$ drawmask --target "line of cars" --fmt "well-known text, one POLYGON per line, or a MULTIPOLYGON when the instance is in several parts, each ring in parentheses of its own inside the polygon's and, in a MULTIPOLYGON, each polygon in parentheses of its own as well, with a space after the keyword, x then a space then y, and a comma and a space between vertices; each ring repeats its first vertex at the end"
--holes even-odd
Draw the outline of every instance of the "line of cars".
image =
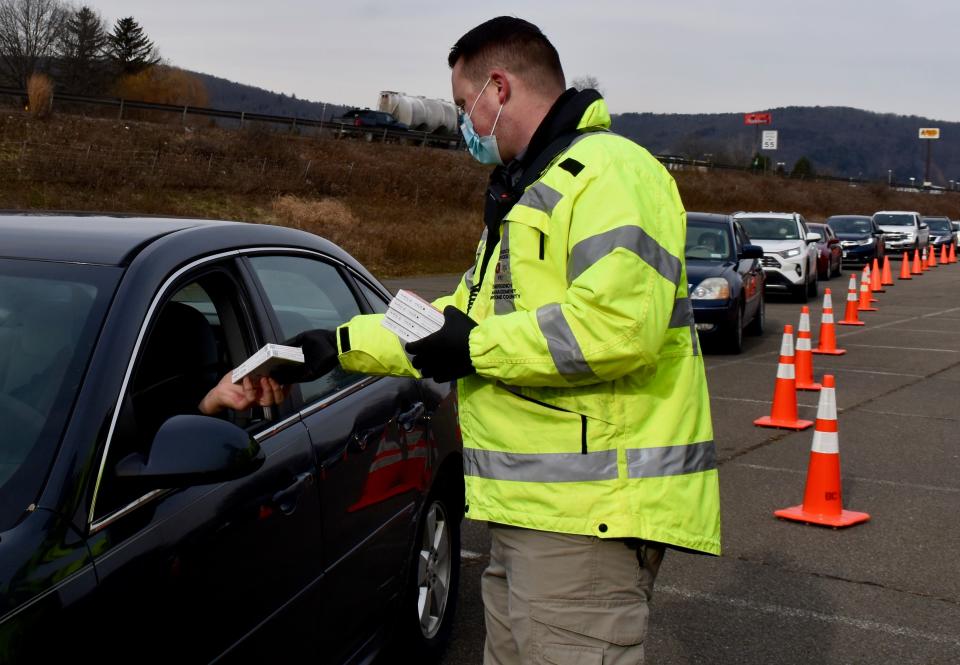
POLYGON ((844 265, 862 265, 887 256, 900 258, 904 251, 935 249, 960 243, 960 224, 945 217, 924 217, 912 211, 881 211, 871 215, 838 215, 829 217, 824 224, 811 224, 798 212, 738 212, 731 215, 688 212, 685 254, 689 294, 694 310, 696 326, 705 343, 718 346, 726 352, 740 353, 744 333, 761 335, 764 327, 766 293, 783 293, 803 303, 819 295, 818 283, 840 275, 844 265))

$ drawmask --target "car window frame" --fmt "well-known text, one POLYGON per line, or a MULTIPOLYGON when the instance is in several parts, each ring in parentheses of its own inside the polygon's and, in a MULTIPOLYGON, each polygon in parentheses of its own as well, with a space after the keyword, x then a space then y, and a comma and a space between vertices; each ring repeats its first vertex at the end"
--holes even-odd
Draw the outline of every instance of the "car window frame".
MULTIPOLYGON (((123 518, 127 515, 177 490, 173 489, 155 489, 108 514, 96 518, 97 497, 106 469, 106 465, 124 398, 129 388, 136 362, 145 344, 150 324, 158 313, 160 306, 176 293, 176 287, 183 284, 184 275, 197 272, 200 267, 209 264, 232 262, 237 271, 241 284, 246 290, 252 308, 248 315, 252 319, 255 334, 259 334, 257 323, 268 324, 276 339, 276 330, 268 318, 269 311, 261 291, 251 289, 252 284, 259 286, 258 280, 252 281, 251 267, 244 261, 244 257, 263 253, 305 255, 323 258, 339 266, 355 278, 360 278, 376 292, 383 293, 384 289, 372 283, 343 261, 318 251, 270 245, 257 246, 229 250, 196 259, 180 267, 164 280, 153 296, 141 323, 135 343, 128 359, 121 386, 115 399, 105 444, 100 452, 86 519, 86 536, 91 536, 123 518)), ((291 412, 281 419, 252 436, 261 445, 278 433, 302 421, 304 412, 302 402, 293 401, 291 412)), ((371 377, 329 396, 308 411, 311 413, 355 393, 383 377, 371 377)))
MULTIPOLYGON (((359 307, 361 315, 375 313, 372 306, 357 285, 357 280, 361 281, 375 293, 379 294, 389 303, 390 297, 381 286, 373 283, 359 272, 343 261, 321 252, 298 248, 257 248, 253 250, 243 250, 239 261, 249 281, 261 300, 266 321, 270 327, 275 340, 282 342, 282 331, 260 279, 248 258, 265 255, 276 256, 291 256, 312 258, 331 265, 346 282, 359 307)), ((362 390, 383 378, 379 376, 359 375, 358 380, 331 393, 308 401, 304 399, 299 386, 293 386, 289 395, 294 409, 302 419, 307 417, 353 394, 362 390)))

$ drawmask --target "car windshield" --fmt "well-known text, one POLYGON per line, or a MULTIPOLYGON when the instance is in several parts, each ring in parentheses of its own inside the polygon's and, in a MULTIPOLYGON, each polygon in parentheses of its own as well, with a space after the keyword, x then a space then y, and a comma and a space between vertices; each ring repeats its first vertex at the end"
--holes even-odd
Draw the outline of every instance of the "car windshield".
POLYGON ((952 225, 948 219, 938 218, 925 218, 924 222, 929 226, 930 230, 939 232, 948 233, 952 233, 952 225))
POLYGON ((816 224, 807 224, 810 232, 819 234, 821 237, 821 242, 825 242, 829 237, 828 232, 822 225, 816 224))
POLYGON ((10 528, 35 499, 48 471, 87 364, 120 269, 102 266, 5 259, 0 259, 0 424, 0 530, 10 528))
POLYGON ((875 215, 873 219, 881 226, 914 226, 914 216, 909 214, 881 213, 875 215))
POLYGON ((688 221, 687 228, 685 255, 686 259, 696 259, 712 261, 724 261, 732 258, 732 242, 729 227, 725 224, 720 224, 692 221, 688 221))
POLYGON ((837 233, 855 234, 868 234, 872 233, 872 225, 870 220, 866 218, 850 217, 835 217, 827 220, 828 225, 837 233))
POLYGON ((750 238, 754 240, 799 240, 798 224, 793 219, 766 217, 741 217, 739 221, 750 238))

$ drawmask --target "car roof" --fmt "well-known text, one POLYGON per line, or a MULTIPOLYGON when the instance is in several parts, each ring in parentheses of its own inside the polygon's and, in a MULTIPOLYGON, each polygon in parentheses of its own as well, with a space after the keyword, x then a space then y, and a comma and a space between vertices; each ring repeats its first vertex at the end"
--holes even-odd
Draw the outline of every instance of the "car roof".
POLYGON ((3 239, 0 249, 0 257, 112 265, 124 265, 139 249, 168 234, 199 226, 221 225, 230 223, 195 219, 141 217, 105 214, 7 213, 0 213, 0 235, 3 239))
POLYGON ((833 215, 827 218, 828 223, 830 219, 857 219, 870 220, 873 218, 869 215, 845 214, 839 214, 833 215))
POLYGON ((686 212, 687 221, 694 221, 702 223, 729 224, 731 220, 731 216, 726 214, 695 212, 686 212))
POLYGON ((739 212, 735 214, 735 218, 756 217, 776 218, 783 219, 794 219, 797 213, 774 212, 739 212))
POLYGON ((362 265, 336 245, 312 233, 292 228, 264 224, 182 218, 71 213, 13 214, 0 212, 0 258, 11 258, 123 266, 129 266, 140 254, 163 255, 165 261, 176 263, 190 260, 201 255, 253 247, 285 247, 322 253, 352 268, 373 283, 378 282, 362 265))
POLYGON ((919 215, 919 213, 915 211, 891 210, 882 210, 874 213, 874 215, 883 214, 902 214, 919 215))

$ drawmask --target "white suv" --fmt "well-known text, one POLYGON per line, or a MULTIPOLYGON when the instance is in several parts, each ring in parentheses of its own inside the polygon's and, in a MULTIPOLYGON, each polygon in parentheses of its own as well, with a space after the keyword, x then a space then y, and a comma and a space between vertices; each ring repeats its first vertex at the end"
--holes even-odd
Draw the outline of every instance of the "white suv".
POLYGON ((919 213, 915 211, 880 211, 873 214, 873 219, 880 227, 884 233, 883 237, 886 250, 890 253, 895 253, 899 254, 904 251, 924 250, 929 242, 929 228, 923 221, 919 213))
POLYGON ((817 271, 817 241, 821 239, 819 234, 809 231, 805 220, 799 213, 749 213, 741 212, 734 215, 748 235, 753 243, 762 247, 764 251, 762 262, 766 279, 766 289, 788 291, 802 303, 818 294, 817 271))

